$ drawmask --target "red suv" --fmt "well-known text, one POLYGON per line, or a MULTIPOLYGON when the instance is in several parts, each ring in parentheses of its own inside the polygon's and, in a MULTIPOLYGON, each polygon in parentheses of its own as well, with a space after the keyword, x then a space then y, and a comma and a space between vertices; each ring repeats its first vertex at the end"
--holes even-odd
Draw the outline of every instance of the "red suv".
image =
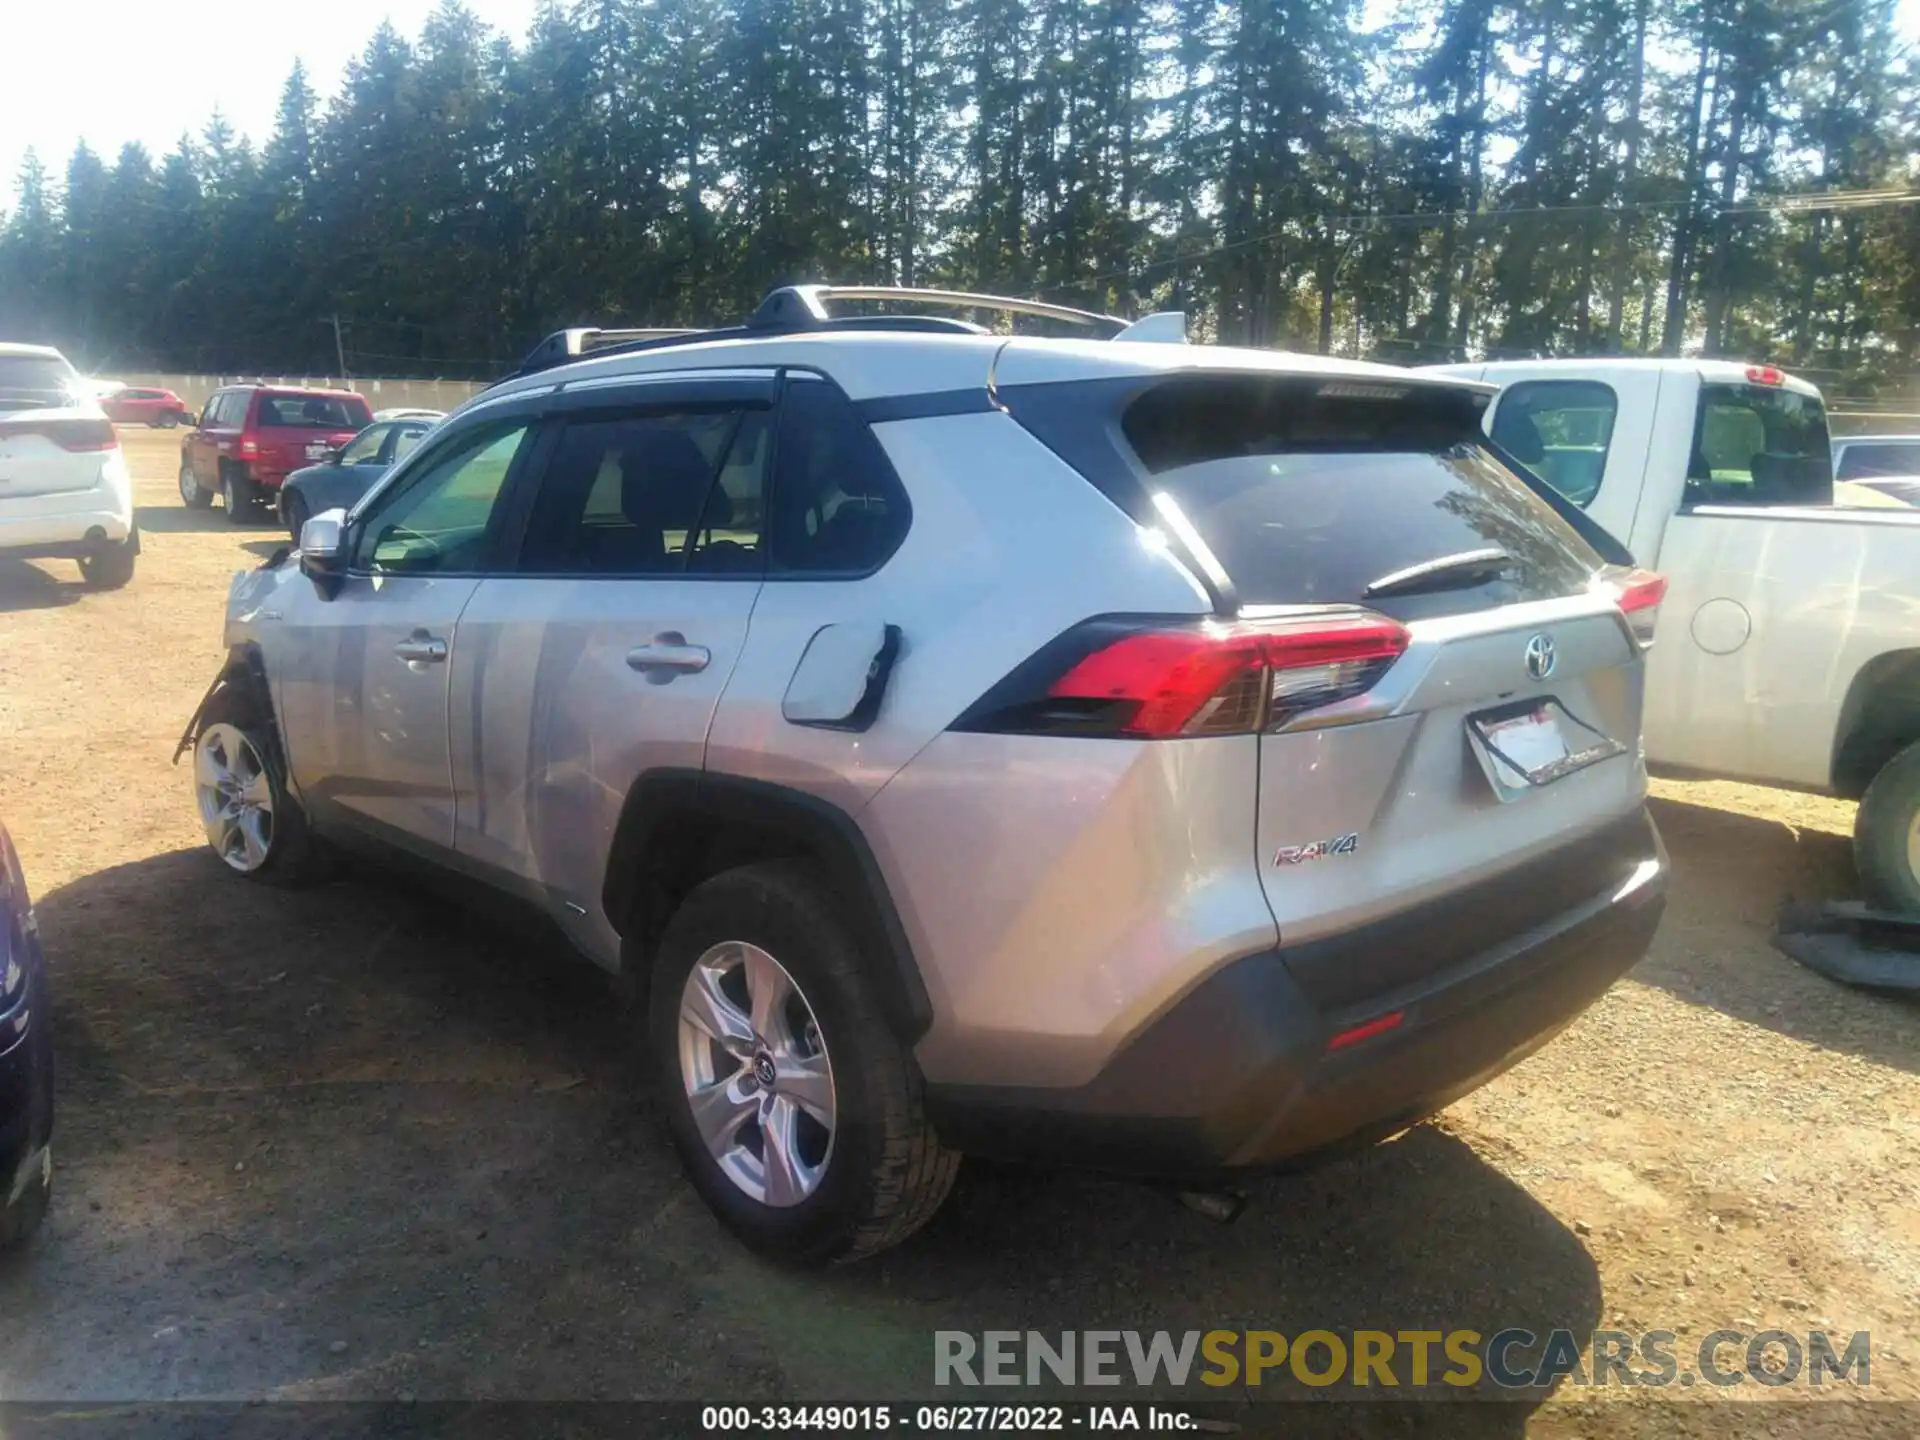
POLYGON ((179 487, 182 500, 192 508, 207 508, 219 493, 231 524, 247 523, 259 505, 270 499, 290 472, 324 459, 372 421, 371 411, 361 395, 345 391, 237 385, 214 393, 182 447, 179 487))
POLYGON ((182 399, 170 390, 158 388, 126 387, 102 398, 101 405, 109 419, 118 424, 142 424, 156 428, 172 428, 183 421, 191 421, 191 410, 182 399))

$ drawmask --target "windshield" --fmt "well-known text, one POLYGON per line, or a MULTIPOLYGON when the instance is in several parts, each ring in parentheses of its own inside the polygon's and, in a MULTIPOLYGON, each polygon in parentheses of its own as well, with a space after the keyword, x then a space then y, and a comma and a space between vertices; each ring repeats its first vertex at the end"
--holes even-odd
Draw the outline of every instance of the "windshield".
POLYGON ((260 399, 256 423, 263 428, 294 428, 328 430, 360 430, 372 422, 366 403, 357 397, 284 395, 263 395, 260 399))
POLYGON ((1711 383, 1702 385, 1687 483, 1687 499, 1703 504, 1831 505, 1833 479, 1826 414, 1819 398, 1773 387, 1711 383))

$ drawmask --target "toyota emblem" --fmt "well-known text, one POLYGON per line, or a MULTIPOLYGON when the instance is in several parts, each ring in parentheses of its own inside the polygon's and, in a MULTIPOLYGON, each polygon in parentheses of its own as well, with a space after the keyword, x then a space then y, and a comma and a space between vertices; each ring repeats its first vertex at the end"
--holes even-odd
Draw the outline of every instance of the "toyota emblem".
POLYGON ((1530 638, 1525 648, 1525 663, 1528 674, 1536 681, 1546 680, 1553 673, 1556 662, 1556 651, 1554 642, 1550 636, 1539 632, 1530 638))

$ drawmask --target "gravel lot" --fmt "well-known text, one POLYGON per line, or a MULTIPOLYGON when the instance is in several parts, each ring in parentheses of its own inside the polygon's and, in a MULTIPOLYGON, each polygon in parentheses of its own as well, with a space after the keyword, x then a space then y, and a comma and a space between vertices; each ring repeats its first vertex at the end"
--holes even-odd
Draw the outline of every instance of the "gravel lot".
POLYGON ((238 883, 204 850, 172 744, 219 662, 222 599, 229 574, 275 548, 276 532, 181 508, 173 488, 178 436, 127 431, 147 546, 131 588, 86 595, 70 563, 0 563, 0 805, 41 903, 63 1070, 56 1208, 39 1243, 0 1270, 0 1399, 327 1398, 925 1397, 935 1329, 1198 1328, 1674 1329, 1687 1341, 1715 1328, 1872 1331, 1874 1398, 1910 1404, 1869 1408, 1802 1387, 1646 1392, 1568 1388, 1516 1403, 1349 1412, 1339 1428, 1410 1434, 1444 1407, 1450 1428, 1476 1434, 1711 1433, 1914 1432, 1920 1418, 1920 1006, 1834 987, 1769 950, 1765 935, 1779 899, 1847 893, 1851 805, 1728 784, 1658 784, 1657 816, 1676 860, 1676 899, 1651 957, 1567 1034, 1510 1075, 1395 1143, 1307 1176, 1264 1181, 1238 1224, 1218 1227, 1144 1187, 979 1167, 919 1243, 870 1265, 817 1278, 770 1270, 727 1241, 688 1190, 625 1072, 623 1030, 594 971, 446 903, 362 878, 298 895, 238 883))

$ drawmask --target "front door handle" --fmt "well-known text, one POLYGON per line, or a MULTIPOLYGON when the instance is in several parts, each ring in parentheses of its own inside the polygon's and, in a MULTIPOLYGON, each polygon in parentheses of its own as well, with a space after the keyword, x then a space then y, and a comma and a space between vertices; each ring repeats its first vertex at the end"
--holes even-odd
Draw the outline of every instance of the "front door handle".
POLYGON ((633 670, 666 679, 676 674, 700 672, 710 663, 711 653, 706 647, 685 643, 684 637, 673 631, 657 636, 653 642, 633 648, 626 656, 626 664, 633 670))
POLYGON ((444 639, 432 636, 424 630, 416 630, 408 637, 395 645, 394 654, 412 666, 445 662, 449 652, 448 644, 444 639))

